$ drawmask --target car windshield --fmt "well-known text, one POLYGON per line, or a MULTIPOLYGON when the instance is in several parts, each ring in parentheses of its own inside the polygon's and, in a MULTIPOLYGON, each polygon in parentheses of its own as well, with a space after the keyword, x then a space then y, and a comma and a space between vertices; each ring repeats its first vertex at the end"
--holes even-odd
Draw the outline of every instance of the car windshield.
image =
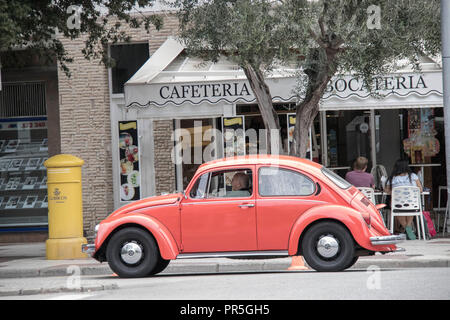
POLYGON ((344 179, 331 170, 330 170, 325 167, 323 167, 322 170, 323 174, 341 189, 347 189, 351 187, 352 185, 344 179))

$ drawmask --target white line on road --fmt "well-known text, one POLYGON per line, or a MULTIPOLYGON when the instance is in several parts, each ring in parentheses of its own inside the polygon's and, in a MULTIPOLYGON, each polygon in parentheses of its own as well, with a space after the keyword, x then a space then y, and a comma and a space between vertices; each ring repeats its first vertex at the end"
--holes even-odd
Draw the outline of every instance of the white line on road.
POLYGON ((58 295, 58 296, 47 299, 48 300, 79 300, 88 298, 94 296, 93 294, 67 294, 65 295, 58 295))

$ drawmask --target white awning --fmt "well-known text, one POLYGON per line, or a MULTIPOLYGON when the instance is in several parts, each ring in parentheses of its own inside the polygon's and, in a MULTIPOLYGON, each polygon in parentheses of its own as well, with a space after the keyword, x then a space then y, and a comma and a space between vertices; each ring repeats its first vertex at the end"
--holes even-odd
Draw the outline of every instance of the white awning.
MULTIPOLYGON (((197 58, 188 56, 184 51, 183 45, 174 38, 169 38, 148 60, 125 85, 125 107, 158 108, 169 106, 174 107, 205 105, 248 103, 257 103, 254 95, 242 69, 225 57, 220 57, 217 63, 213 63, 197 58)), ((332 79, 320 104, 320 110, 390 109, 428 107, 439 107, 443 106, 442 91, 442 70, 436 62, 428 58, 421 60, 422 72, 418 73, 410 69, 403 69, 394 74, 376 77, 375 82, 379 88, 380 97, 375 97, 367 91, 362 80, 351 75, 337 76, 332 79)), ((288 67, 280 67, 269 73, 266 77, 274 102, 297 102, 297 97, 294 90, 297 85, 296 70, 288 67)))
MULTIPOLYGON (((215 63, 203 61, 199 58, 187 56, 184 52, 184 47, 174 39, 168 39, 149 59, 136 73, 132 78, 125 83, 125 106, 130 107, 162 107, 168 105, 180 106, 187 103, 193 105, 197 105, 207 103, 216 104, 221 102, 231 104, 239 102, 244 103, 254 103, 256 100, 243 70, 225 57, 220 57, 219 61, 215 63)), ((267 75, 267 81, 271 90, 274 102, 294 102, 296 97, 293 90, 295 86, 295 70, 286 68, 278 68, 267 75)))
POLYGON ((370 94, 365 88, 362 80, 351 76, 338 77, 334 77, 331 81, 325 94, 320 104, 320 110, 350 110, 373 109, 427 108, 434 107, 443 107, 442 71, 438 69, 432 69, 419 73, 415 73, 410 71, 381 76, 375 78, 375 84, 378 89, 376 95, 370 94))

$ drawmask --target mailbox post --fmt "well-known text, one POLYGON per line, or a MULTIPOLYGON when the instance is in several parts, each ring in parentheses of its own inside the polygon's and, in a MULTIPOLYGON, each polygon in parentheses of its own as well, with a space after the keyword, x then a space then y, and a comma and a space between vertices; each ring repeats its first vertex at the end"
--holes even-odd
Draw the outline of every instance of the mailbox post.
POLYGON ((85 161, 74 156, 66 154, 62 154, 51 157, 44 164, 47 169, 48 201, 48 218, 49 238, 46 242, 46 256, 48 260, 72 259, 87 258, 87 254, 81 252, 81 246, 87 242, 83 235, 82 195, 81 168, 85 161))

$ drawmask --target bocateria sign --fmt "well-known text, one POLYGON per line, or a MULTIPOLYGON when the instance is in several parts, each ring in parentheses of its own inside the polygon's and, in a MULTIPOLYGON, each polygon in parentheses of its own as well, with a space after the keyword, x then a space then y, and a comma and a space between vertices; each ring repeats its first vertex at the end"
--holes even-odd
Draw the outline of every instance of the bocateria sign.
MULTIPOLYGON (((256 100, 247 79, 237 79, 232 81, 224 81, 196 83, 185 83, 147 84, 126 86, 127 107, 144 107, 153 106, 162 107, 169 104, 180 106, 186 103, 195 105, 203 103, 215 104, 220 103, 255 103, 256 100)), ((385 96, 393 95, 404 97, 412 93, 423 97, 433 92, 442 95, 442 72, 426 72, 421 74, 416 73, 380 76, 375 77, 373 81, 373 91, 385 96)), ((324 101, 331 98, 344 99, 355 97, 362 99, 372 98, 367 83, 361 78, 354 76, 333 77, 328 86, 323 98, 324 101)), ((272 96, 274 102, 293 102, 297 99, 294 90, 297 81, 294 77, 276 78, 270 78, 266 80, 270 88, 272 96)))
MULTIPOLYGON (((432 92, 442 94, 442 77, 441 72, 426 72, 428 73, 416 74, 418 73, 379 76, 373 77, 372 88, 374 92, 387 96, 393 94, 399 96, 405 96, 414 93, 418 95, 426 95, 432 92)), ((334 77, 330 82, 327 87, 324 99, 332 97, 347 98, 354 96, 361 98, 366 98, 370 96, 369 85, 361 78, 353 76, 346 76, 342 77, 334 77)))

